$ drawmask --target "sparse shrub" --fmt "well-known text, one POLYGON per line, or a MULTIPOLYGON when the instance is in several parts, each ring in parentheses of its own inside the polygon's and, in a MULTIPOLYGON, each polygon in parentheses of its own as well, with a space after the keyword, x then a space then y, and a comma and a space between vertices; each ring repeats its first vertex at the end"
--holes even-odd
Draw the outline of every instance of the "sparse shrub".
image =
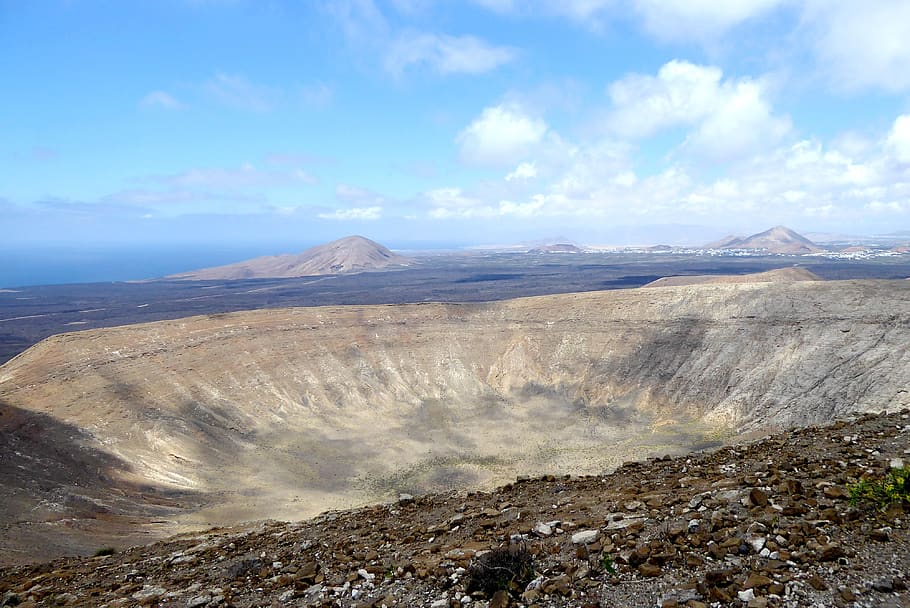
POLYGON ((615 566, 614 560, 611 554, 607 552, 603 552, 600 557, 599 562, 600 570, 608 573, 615 576, 617 572, 615 566))
POLYGON ((848 487, 851 505, 856 506, 862 503, 872 505, 879 509, 883 510, 896 503, 910 505, 910 465, 892 469, 882 478, 873 480, 863 479, 848 487))
POLYGON ((499 548, 484 554, 474 560, 469 569, 469 576, 467 586, 468 592, 482 591, 491 597, 495 592, 502 590, 509 591, 514 589, 521 592, 534 576, 533 557, 524 544, 519 544, 499 548))
POLYGON ((112 547, 101 547, 94 553, 94 557, 109 556, 115 554, 116 550, 112 547))

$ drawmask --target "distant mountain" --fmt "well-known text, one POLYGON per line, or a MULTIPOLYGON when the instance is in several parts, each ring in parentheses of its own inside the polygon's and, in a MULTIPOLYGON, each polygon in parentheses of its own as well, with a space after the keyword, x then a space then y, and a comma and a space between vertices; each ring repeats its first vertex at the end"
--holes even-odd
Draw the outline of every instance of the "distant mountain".
POLYGON ((709 249, 721 249, 733 246, 743 241, 744 237, 729 235, 719 240, 704 245, 704 248, 709 249))
POLYGON ((770 253, 785 254, 816 253, 824 250, 822 248, 803 236, 784 226, 777 226, 763 232, 746 237, 729 236, 719 241, 706 245, 705 248, 722 249, 756 249, 765 250, 770 253))
POLYGON ((308 249, 302 253, 260 257, 227 265, 197 270, 169 276, 168 279, 195 280, 225 280, 263 278, 289 278, 305 276, 340 274, 386 269, 392 267, 409 265, 410 259, 394 253, 382 245, 361 236, 350 236, 308 249))
POLYGON ((584 251, 575 245, 570 243, 556 243, 554 244, 549 244, 536 247, 529 250, 528 253, 581 253, 584 251))

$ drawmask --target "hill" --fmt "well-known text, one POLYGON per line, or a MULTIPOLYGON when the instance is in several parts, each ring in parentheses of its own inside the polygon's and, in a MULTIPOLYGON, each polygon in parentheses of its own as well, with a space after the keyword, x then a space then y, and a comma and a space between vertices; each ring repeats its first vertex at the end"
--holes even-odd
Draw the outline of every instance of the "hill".
POLYGON ((769 437, 711 452, 625 464, 612 474, 589 476, 546 476, 515 481, 492 492, 449 492, 399 500, 351 511, 327 513, 299 523, 267 522, 185 535, 112 555, 0 570, 0 600, 6 605, 128 606, 136 605, 249 607, 271 605, 360 607, 401 606, 466 607, 473 606, 622 606, 630 608, 722 606, 905 606, 909 604, 910 533, 904 505, 880 512, 869 505, 850 506, 848 488, 860 478, 879 479, 908 452, 910 409, 889 415, 871 415, 769 437), (498 571, 517 572, 511 592, 495 591, 498 571), (495 584, 488 592, 481 589, 487 580, 495 584))
POLYGON ((822 279, 807 269, 796 267, 792 267, 741 275, 685 275, 660 278, 642 287, 671 287, 704 284, 735 284, 765 282, 820 281, 822 279))
POLYGON ((749 249, 764 250, 776 254, 794 254, 815 253, 825 250, 793 230, 783 226, 777 226, 768 230, 746 237, 739 237, 729 236, 719 241, 705 245, 705 249, 749 249))
POLYGON ((185 530, 265 518, 298 519, 326 510, 375 503, 398 495, 457 489, 488 489, 521 475, 553 473, 598 474, 629 460, 712 445, 739 434, 826 422, 839 415, 906 407, 910 373, 910 281, 807 281, 694 286, 569 294, 478 304, 430 304, 279 309, 214 315, 58 335, 44 341, 0 367, 0 419, 9 462, 0 489, 2 520, 8 523, 0 540, 3 561, 93 551, 100 544, 123 544, 185 530))
POLYGON ((326 275, 381 270, 395 267, 406 266, 411 263, 410 259, 396 254, 380 244, 360 236, 350 236, 308 249, 301 253, 261 257, 237 263, 172 275, 166 278, 188 280, 222 280, 264 278, 291 278, 305 276, 326 275))

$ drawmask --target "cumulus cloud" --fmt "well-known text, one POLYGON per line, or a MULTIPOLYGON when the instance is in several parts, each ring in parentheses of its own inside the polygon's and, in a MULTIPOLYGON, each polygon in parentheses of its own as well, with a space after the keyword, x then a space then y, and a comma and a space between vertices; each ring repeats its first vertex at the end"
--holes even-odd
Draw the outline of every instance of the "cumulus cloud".
POLYGON ((385 53, 384 64, 386 69, 393 74, 400 74, 406 69, 412 66, 424 65, 441 74, 477 74, 491 71, 514 60, 517 55, 516 50, 506 47, 493 45, 473 36, 453 36, 442 34, 411 32, 401 35, 392 42, 385 53))
POLYGON ((745 78, 724 80, 722 71, 715 67, 698 65, 683 61, 673 60, 662 66, 656 76, 631 74, 611 84, 608 91, 613 107, 607 121, 609 128, 620 136, 632 138, 648 137, 664 129, 681 126, 694 127, 684 144, 692 151, 717 159, 748 154, 780 141, 790 130, 790 120, 773 113, 766 86, 762 81, 745 78))
POLYGON ((172 95, 164 91, 157 90, 149 93, 140 100, 139 105, 144 108, 153 108, 169 110, 178 110, 187 107, 172 95))
POLYGON ((901 163, 910 164, 910 114, 906 114, 898 117, 895 121, 890 132, 887 137, 886 144, 896 160, 901 163))
POLYGON ((803 20, 809 24, 807 30, 822 67, 829 77, 834 87, 847 90, 859 90, 873 88, 891 92, 902 92, 910 89, 910 19, 910 4, 904 0, 809 0, 803 20))
POLYGON ((505 180, 508 181, 517 181, 533 179, 538 176, 536 165, 532 162, 523 162, 517 166, 514 170, 506 175, 505 180))
POLYGON ((485 108, 480 116, 458 134, 456 141, 460 148, 462 161, 473 164, 498 166, 509 165, 521 160, 544 138, 548 128, 544 120, 525 114, 520 108, 501 105, 485 108))
MULTIPOLYGON (((560 141, 560 156, 519 163, 499 181, 482 181, 471 187, 453 187, 431 190, 422 196, 429 217, 436 219, 550 218, 563 222, 620 221, 624 223, 688 223, 729 226, 731 222, 759 226, 771 223, 799 225, 806 222, 835 229, 846 222, 860 231, 880 229, 891 221, 903 221, 910 212, 910 176, 906 165, 910 160, 910 115, 898 116, 889 130, 876 139, 861 141, 849 133, 834 137, 828 142, 812 139, 782 142, 731 160, 722 176, 668 159, 669 165, 650 174, 636 172, 633 151, 608 139, 570 143, 551 130, 547 140, 560 141), (535 173, 532 182, 520 180, 517 175, 535 173)), ((710 113, 694 123, 692 132, 710 134, 710 113)))
POLYGON ((318 217, 322 219, 344 221, 373 221, 381 219, 383 208, 380 206, 371 206, 369 207, 358 207, 346 209, 338 209, 330 213, 319 213, 318 217))
POLYGON ((630 74, 610 85, 608 91, 614 108, 609 121, 612 130, 625 137, 646 137, 662 129, 682 124, 691 124, 706 118, 720 102, 722 71, 715 67, 696 65, 685 61, 673 60, 663 65, 655 76, 636 74, 630 74))

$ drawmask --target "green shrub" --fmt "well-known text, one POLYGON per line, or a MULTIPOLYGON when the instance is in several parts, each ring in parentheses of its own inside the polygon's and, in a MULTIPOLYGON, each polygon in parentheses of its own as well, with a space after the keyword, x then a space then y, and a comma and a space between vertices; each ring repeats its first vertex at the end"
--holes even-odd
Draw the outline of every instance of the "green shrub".
POLYGON ((95 557, 105 556, 109 556, 115 554, 116 550, 112 547, 104 547, 97 550, 94 554, 95 557))
POLYGON ((848 487, 851 505, 855 506, 862 504, 870 504, 883 510, 896 503, 905 503, 910 504, 910 465, 899 468, 892 469, 882 478, 873 480, 863 479, 848 487))
POLYGON ((607 572, 612 575, 616 575, 617 572, 615 566, 614 560, 611 554, 607 552, 601 554, 599 563, 601 571, 607 572))

